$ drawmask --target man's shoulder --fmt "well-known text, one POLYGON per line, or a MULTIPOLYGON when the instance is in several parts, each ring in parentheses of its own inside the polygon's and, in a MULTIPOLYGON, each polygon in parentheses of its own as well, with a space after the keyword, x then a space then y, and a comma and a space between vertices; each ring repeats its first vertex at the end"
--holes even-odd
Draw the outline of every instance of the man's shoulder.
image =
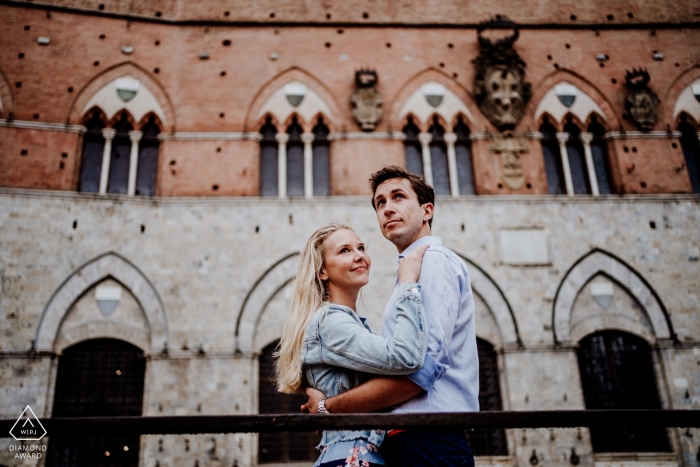
POLYGON ((456 267, 462 269, 466 272, 466 265, 463 259, 453 251, 441 244, 436 244, 430 246, 426 252, 424 259, 425 262, 426 260, 437 265, 442 263, 446 266, 456 267))

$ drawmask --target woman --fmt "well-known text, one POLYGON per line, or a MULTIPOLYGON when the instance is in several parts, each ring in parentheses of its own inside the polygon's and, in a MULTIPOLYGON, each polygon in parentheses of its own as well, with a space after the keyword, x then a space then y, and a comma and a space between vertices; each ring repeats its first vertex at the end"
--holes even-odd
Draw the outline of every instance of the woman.
MULTIPOLYGON (((301 392, 307 385, 320 390, 328 397, 347 391, 370 378, 369 374, 394 375, 410 374, 421 368, 426 354, 427 338, 422 331, 427 328, 418 283, 423 255, 428 246, 421 247, 401 260, 398 279, 397 320, 393 339, 387 339, 372 333, 364 318, 356 315, 356 302, 360 289, 368 283, 371 262, 365 251, 365 246, 349 226, 335 223, 316 231, 307 242, 302 252, 278 354, 277 375, 278 390, 285 393, 301 392)), ((320 467, 385 465, 377 449, 384 435, 382 430, 324 431, 319 447, 322 451, 315 465, 320 467)))

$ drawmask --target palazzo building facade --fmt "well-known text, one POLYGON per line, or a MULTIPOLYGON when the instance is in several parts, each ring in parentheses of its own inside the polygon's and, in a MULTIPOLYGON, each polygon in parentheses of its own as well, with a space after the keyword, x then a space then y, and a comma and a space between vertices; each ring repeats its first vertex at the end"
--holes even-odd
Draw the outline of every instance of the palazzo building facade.
MULTIPOLYGON (((381 235, 370 203, 369 174, 389 164, 426 176, 437 194, 433 231, 468 264, 475 299, 482 410, 551 410, 655 408, 700 410, 700 6, 692 2, 531 0, 517 4, 466 0, 374 1, 171 0, 120 2, 116 0, 0 1, 0 417, 16 418, 28 404, 39 417, 207 415, 295 412, 301 397, 281 396, 271 384, 272 367, 301 246, 316 228, 334 221, 349 222, 368 246, 374 264, 358 310, 379 333, 382 311, 395 283, 397 251, 381 235)), ((199 466, 312 465, 316 438, 306 434, 230 434, 72 438, 70 433, 50 433, 36 444, 48 446, 40 460, 16 459, 13 438, 0 438, 0 464, 54 466, 117 465, 151 467, 199 466)), ((696 467, 700 461, 700 429, 632 429, 572 429, 467 430, 479 466, 696 467)))

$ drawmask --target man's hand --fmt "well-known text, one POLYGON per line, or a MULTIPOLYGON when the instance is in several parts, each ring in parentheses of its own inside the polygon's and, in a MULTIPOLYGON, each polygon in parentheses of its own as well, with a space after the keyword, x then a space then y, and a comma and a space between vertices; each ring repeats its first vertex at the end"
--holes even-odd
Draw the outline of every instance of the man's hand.
POLYGON ((306 413, 317 414, 318 404, 325 396, 325 394, 318 390, 313 388, 307 388, 305 391, 308 398, 307 402, 301 406, 302 413, 306 413))

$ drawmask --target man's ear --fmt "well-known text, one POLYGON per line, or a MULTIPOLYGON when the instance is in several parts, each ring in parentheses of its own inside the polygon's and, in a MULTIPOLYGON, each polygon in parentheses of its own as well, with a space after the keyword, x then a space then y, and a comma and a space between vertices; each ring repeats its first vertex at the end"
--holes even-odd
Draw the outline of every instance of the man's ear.
POLYGON ((426 222, 433 218, 434 210, 434 205, 431 203, 426 203, 422 205, 421 206, 423 210, 423 221, 426 222))

